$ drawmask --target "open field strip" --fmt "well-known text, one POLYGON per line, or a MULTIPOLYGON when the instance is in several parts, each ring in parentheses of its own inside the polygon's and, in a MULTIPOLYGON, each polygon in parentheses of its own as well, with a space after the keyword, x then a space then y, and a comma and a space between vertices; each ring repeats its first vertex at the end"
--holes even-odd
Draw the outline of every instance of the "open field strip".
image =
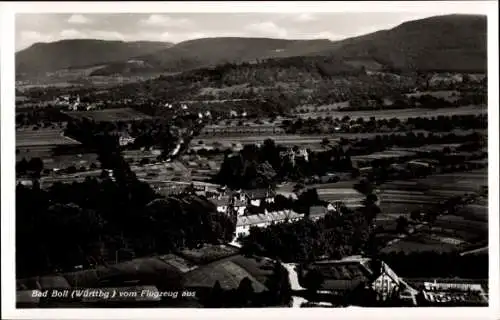
MULTIPOLYGON (((230 134, 223 136, 198 136, 193 139, 190 144, 190 148, 195 149, 199 149, 206 148, 206 149, 226 147, 231 147, 238 144, 254 144, 263 143, 266 139, 270 139, 274 140, 276 144, 287 145, 320 145, 325 137, 332 143, 338 141, 342 138, 349 139, 354 139, 373 138, 378 135, 380 136, 387 135, 404 135, 408 133, 399 131, 397 132, 382 132, 360 133, 346 133, 324 134, 311 135, 289 134, 267 135, 230 135, 230 134)), ((484 132, 481 130, 456 130, 452 132, 433 132, 434 135, 446 135, 452 133, 459 135, 467 135, 473 132, 484 132)), ((415 134, 423 133, 427 136, 430 132, 423 130, 415 130, 411 131, 415 134)))
POLYGON ((106 109, 87 111, 69 111, 63 112, 67 115, 78 119, 87 118, 97 122, 112 121, 127 121, 147 119, 152 119, 149 115, 144 114, 131 108, 114 108, 110 109, 106 109))
POLYGON ((80 144, 80 142, 64 136, 60 129, 50 129, 28 130, 22 130, 17 129, 16 132, 16 147, 37 146, 52 146, 63 145, 80 144))

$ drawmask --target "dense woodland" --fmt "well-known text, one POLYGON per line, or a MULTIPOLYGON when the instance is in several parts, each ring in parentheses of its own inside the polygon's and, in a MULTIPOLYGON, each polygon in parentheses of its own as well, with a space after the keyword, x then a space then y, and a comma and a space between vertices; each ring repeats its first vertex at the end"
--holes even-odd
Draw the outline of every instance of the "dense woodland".
POLYGON ((287 134, 313 134, 336 133, 342 132, 353 133, 375 132, 379 133, 388 132, 396 132, 416 130, 423 130, 433 132, 447 132, 459 129, 466 130, 472 130, 487 129, 487 114, 480 114, 478 115, 465 115, 439 116, 431 118, 419 117, 408 118, 403 120, 397 118, 385 119, 376 119, 373 117, 369 119, 361 118, 353 119, 348 116, 346 116, 341 119, 328 116, 320 118, 285 120, 280 124, 287 134))
POLYGON ((200 300, 205 307, 212 308, 256 307, 275 306, 288 307, 291 301, 291 296, 292 292, 288 278, 288 273, 279 262, 281 261, 276 261, 273 266, 273 273, 267 280, 265 284, 268 290, 258 293, 256 293, 249 278, 243 278, 238 287, 233 290, 222 290, 220 282, 216 281, 213 287, 205 291, 200 300))

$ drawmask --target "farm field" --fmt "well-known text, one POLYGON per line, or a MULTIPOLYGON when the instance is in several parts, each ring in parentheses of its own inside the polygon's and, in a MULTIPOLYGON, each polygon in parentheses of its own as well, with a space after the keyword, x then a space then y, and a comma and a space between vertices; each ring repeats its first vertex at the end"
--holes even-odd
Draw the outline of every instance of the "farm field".
POLYGON ((184 180, 190 179, 190 171, 181 163, 177 161, 169 163, 159 163, 143 165, 142 166, 134 165, 131 166, 131 170, 135 173, 138 178, 144 181, 152 182, 175 179, 184 180))
POLYGON ((88 168, 92 163, 99 167, 98 155, 94 153, 87 153, 85 154, 69 155, 53 156, 49 158, 44 158, 43 160, 44 164, 44 168, 51 169, 57 168, 62 169, 66 168, 70 166, 75 166, 78 170, 81 166, 88 168))
POLYGON ((187 287, 213 287, 216 281, 220 282, 222 288, 227 290, 232 289, 236 289, 243 278, 248 277, 251 281, 255 292, 260 292, 267 289, 266 284, 268 277, 272 275, 273 270, 271 261, 267 259, 246 258, 240 255, 222 259, 208 264, 198 268, 190 272, 185 275, 184 284, 187 287))
POLYGON ((416 153, 414 152, 407 151, 389 150, 385 150, 387 151, 373 153, 368 155, 354 156, 350 157, 354 161, 368 161, 378 159, 386 159, 404 157, 411 157, 416 155, 416 153))
POLYGON ((146 280, 152 282, 152 285, 179 284, 194 287, 204 286, 212 288, 216 280, 220 280, 222 286, 226 286, 231 289, 237 288, 240 282, 244 277, 248 277, 252 280, 255 289, 263 290, 268 276, 272 274, 272 261, 264 258, 248 258, 238 254, 238 249, 228 246, 206 245, 199 249, 193 249, 185 254, 171 254, 141 258, 126 261, 106 267, 102 266, 95 270, 88 270, 64 273, 56 276, 50 276, 16 280, 18 288, 22 286, 27 290, 36 289, 37 281, 43 289, 47 289, 60 286, 61 282, 66 287, 99 287, 106 283, 107 285, 126 280, 146 280))
POLYGON ((343 118, 344 116, 348 116, 353 119, 362 118, 369 118, 374 117, 377 119, 384 119, 397 118, 401 119, 417 117, 425 117, 430 118, 439 116, 462 115, 468 115, 487 114, 487 108, 482 106, 464 106, 460 107, 452 107, 433 110, 434 109, 413 108, 409 109, 389 110, 379 110, 375 112, 371 111, 353 111, 349 112, 335 111, 313 112, 298 114, 298 117, 305 119, 323 117, 343 118))
MULTIPOLYGON (((409 219, 409 214, 414 210, 425 210, 454 195, 462 195, 478 191, 482 185, 487 185, 487 169, 451 174, 439 174, 414 181, 396 181, 384 184, 379 192, 380 206, 383 215, 377 218, 377 225, 385 231, 378 235, 388 241, 395 237, 396 225, 396 220, 401 214, 409 219)), ((487 198, 482 197, 476 203, 467 205, 458 210, 454 215, 444 215, 438 216, 437 220, 430 225, 421 225, 417 232, 401 240, 396 240, 385 248, 383 252, 402 251, 406 252, 417 251, 455 251, 478 244, 487 243, 488 227, 488 207, 487 198)))
POLYGON ((438 234, 442 234, 444 236, 455 237, 462 240, 467 243, 473 244, 478 243, 483 243, 487 244, 488 238, 488 224, 484 221, 478 221, 466 219, 458 216, 445 215, 438 217, 437 221, 433 223, 431 231, 438 234))
MULTIPOLYGON (((327 138, 331 143, 338 141, 342 138, 349 139, 355 139, 372 138, 378 135, 385 135, 392 134, 399 135, 406 134, 406 132, 373 132, 369 133, 342 133, 315 135, 286 134, 270 135, 244 135, 238 134, 236 135, 228 134, 223 137, 219 136, 198 136, 191 141, 190 148, 196 150, 200 149, 227 148, 241 148, 246 144, 255 144, 262 143, 267 139, 273 139, 275 143, 288 146, 299 145, 312 148, 320 148, 324 138, 327 138)), ((456 130, 452 132, 458 135, 466 135, 472 133, 474 130, 456 130)), ((427 135, 429 131, 419 130, 411 131, 416 134, 421 133, 427 135)), ((451 132, 435 132, 436 135, 445 135, 451 132)), ((475 130, 477 133, 481 131, 475 130)))
POLYGON ((152 118, 148 115, 143 114, 131 108, 116 108, 112 109, 108 109, 88 111, 68 111, 64 113, 71 117, 78 118, 78 119, 87 118, 97 122, 116 121, 129 121, 145 119, 149 119, 152 118))
MULTIPOLYGON (((455 195, 463 195, 467 193, 472 193, 479 190, 471 186, 462 180, 460 181, 457 175, 457 182, 448 184, 429 186, 430 189, 423 191, 415 191, 408 190, 404 184, 396 182, 392 182, 390 188, 384 189, 379 192, 380 207, 383 213, 401 215, 408 215, 415 210, 423 210, 428 209, 446 199, 455 195)), ((468 207, 468 210, 464 209, 461 213, 466 216, 479 217, 476 219, 484 219, 485 214, 487 217, 488 207, 486 203, 482 205, 476 205, 468 207)))
POLYGON ((444 90, 440 91, 426 91, 410 93, 406 94, 407 97, 419 97, 425 95, 429 95, 434 97, 437 98, 445 99, 451 102, 458 100, 461 94, 458 91, 454 90, 444 90))
POLYGON ((101 170, 89 170, 91 171, 79 172, 74 174, 54 175, 47 176, 41 177, 40 182, 42 188, 50 187, 53 184, 57 182, 66 183, 71 183, 74 181, 79 182, 83 182, 86 177, 99 177, 101 173, 101 170))
POLYGON ((78 145, 81 143, 68 137, 63 136, 61 130, 57 129, 40 129, 36 130, 28 129, 16 129, 16 147, 48 146, 67 145, 78 145))
MULTIPOLYGON (((358 181, 356 180, 344 180, 346 181, 341 181, 334 183, 315 184, 307 185, 306 188, 316 188, 318 191, 322 189, 328 190, 329 189, 335 189, 352 190, 353 185, 358 181)), ((292 192, 296 183, 289 182, 281 184, 277 187, 277 191, 280 192, 292 192)))
POLYGON ((179 252, 178 255, 197 264, 209 263, 213 261, 218 260, 222 258, 237 254, 239 250, 234 247, 223 245, 218 246, 214 245, 206 246, 199 249, 186 249, 179 252))
MULTIPOLYGON (((488 235, 488 224, 484 222, 464 219, 463 217, 448 215, 438 217, 437 221, 430 225, 420 225, 416 232, 408 236, 391 241, 382 251, 386 253, 402 251, 407 253, 417 251, 434 251, 443 252, 460 251, 476 244, 487 243, 488 235)), ((384 230, 395 232, 395 225, 384 224, 384 230)))
POLYGON ((424 152, 441 151, 445 148, 447 147, 451 149, 456 148, 460 146, 460 144, 430 144, 428 145, 422 146, 414 148, 400 148, 402 147, 393 148, 394 151, 405 151, 412 152, 410 151, 419 152, 424 152))
POLYGON ((126 160, 131 162, 134 163, 139 162, 143 159, 147 159, 150 161, 156 161, 156 158, 161 154, 161 150, 152 150, 148 151, 136 150, 125 150, 123 151, 122 152, 123 156, 126 160))
POLYGON ((360 205, 365 198, 366 197, 354 189, 350 188, 318 188, 317 190, 319 198, 324 201, 328 201, 332 202, 337 201, 345 202, 346 206, 351 206, 360 205))
MULTIPOLYGON (((466 193, 471 193, 479 191, 482 186, 488 186, 488 175, 487 168, 483 169, 479 169, 463 172, 455 173, 435 174, 421 179, 417 179, 410 181, 392 181, 383 184, 380 188, 382 197, 384 193, 391 192, 397 192, 413 190, 411 194, 415 194, 415 190, 419 189, 426 192, 426 194, 436 194, 440 196, 462 195, 466 193)), ((405 193, 401 193, 401 197, 405 197, 405 193)))
POLYGON ((408 283, 414 288, 419 289, 424 289, 424 282, 433 282, 435 281, 439 283, 456 284, 480 284, 487 293, 490 279, 477 279, 455 278, 411 278, 405 277, 404 280, 408 283))
POLYGON ((476 204, 471 204, 467 205, 458 212, 457 215, 464 217, 466 219, 479 221, 483 221, 487 222, 488 220, 488 214, 489 212, 488 207, 487 200, 485 200, 486 203, 476 204))
POLYGON ((28 159, 32 158, 37 157, 42 159, 51 157, 53 152, 53 147, 55 146, 48 145, 42 146, 44 145, 40 145, 36 146, 28 146, 20 147, 16 146, 16 150, 18 150, 19 152, 16 151, 16 161, 20 161, 23 158, 28 159))
POLYGON ((452 252, 458 250, 460 245, 462 242, 458 239, 435 236, 422 233, 417 233, 396 242, 386 247, 382 251, 382 253, 393 253, 402 252, 406 253, 415 252, 423 252, 427 251, 440 252, 452 252))
POLYGON ((384 252, 440 251, 444 252, 461 250, 479 244, 487 244, 488 226, 488 202, 486 197, 479 198, 474 204, 469 204, 461 208, 453 215, 441 215, 430 225, 416 224, 417 230, 409 236, 402 239, 396 239, 396 221, 400 215, 410 219, 410 213, 415 210, 424 211, 455 195, 462 195, 479 191, 482 186, 487 186, 487 168, 458 173, 436 174, 425 178, 408 181, 393 181, 385 183, 379 187, 378 194, 382 213, 377 217, 376 227, 381 228, 377 236, 390 244, 383 249, 384 252))

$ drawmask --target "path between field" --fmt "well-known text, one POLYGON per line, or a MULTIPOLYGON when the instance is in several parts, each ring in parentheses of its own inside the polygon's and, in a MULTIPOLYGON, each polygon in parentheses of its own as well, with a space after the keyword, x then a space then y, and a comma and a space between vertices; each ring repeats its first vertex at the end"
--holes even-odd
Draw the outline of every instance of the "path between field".
POLYGON ((472 250, 467 251, 460 253, 460 256, 464 256, 476 253, 480 253, 484 251, 488 252, 488 246, 486 246, 484 247, 472 250))

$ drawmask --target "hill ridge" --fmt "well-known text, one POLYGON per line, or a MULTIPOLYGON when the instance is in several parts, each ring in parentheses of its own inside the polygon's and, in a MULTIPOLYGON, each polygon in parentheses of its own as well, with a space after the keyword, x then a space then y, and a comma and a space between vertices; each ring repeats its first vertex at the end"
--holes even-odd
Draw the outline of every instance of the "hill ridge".
POLYGON ((272 58, 283 58, 297 56, 330 56, 357 63, 361 60, 374 62, 392 70, 443 70, 486 71, 486 16, 469 14, 452 14, 429 17, 404 22, 392 28, 336 41, 325 39, 284 39, 268 37, 211 37, 182 41, 175 44, 150 41, 135 41, 127 42, 120 40, 111 41, 88 39, 92 45, 121 46, 123 49, 103 50, 114 54, 99 53, 97 49, 90 50, 89 57, 82 57, 74 44, 84 47, 83 40, 63 40, 52 43, 46 43, 45 46, 26 49, 16 54, 16 67, 22 72, 39 71, 53 71, 64 66, 104 65, 96 74, 103 75, 149 72, 177 72, 225 63, 251 62, 272 58), (75 41, 72 49, 64 52, 47 54, 34 54, 33 51, 58 51, 53 47, 66 43, 63 41, 75 41), (69 54, 78 55, 80 60, 93 63, 85 63, 67 58, 59 59, 60 55, 69 54), (143 66, 131 66, 126 62, 131 59, 144 61, 143 66), (54 54, 58 59, 54 61, 54 54))

